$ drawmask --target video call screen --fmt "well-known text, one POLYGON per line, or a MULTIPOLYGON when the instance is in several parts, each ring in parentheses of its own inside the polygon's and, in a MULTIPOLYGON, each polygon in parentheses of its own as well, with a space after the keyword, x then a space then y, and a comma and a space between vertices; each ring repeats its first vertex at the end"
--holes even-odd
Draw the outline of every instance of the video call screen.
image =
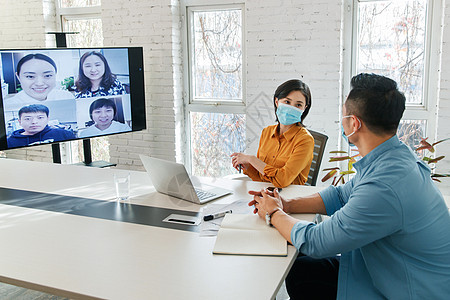
POLYGON ((0 146, 1 150, 114 134, 145 129, 145 109, 142 48, 133 47, 131 48, 62 49, 7 50, 0 50, 1 105, 0 120, 0 146))

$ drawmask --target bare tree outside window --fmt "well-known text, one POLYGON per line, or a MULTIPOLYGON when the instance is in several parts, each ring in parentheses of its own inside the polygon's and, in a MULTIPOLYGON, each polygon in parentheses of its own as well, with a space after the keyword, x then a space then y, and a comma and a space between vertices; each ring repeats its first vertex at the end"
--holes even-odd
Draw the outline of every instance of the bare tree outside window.
POLYGON ((427 0, 397 0, 395 1, 372 1, 359 3, 359 28, 357 73, 364 72, 381 74, 389 77, 397 81, 401 90, 406 94, 407 104, 423 105, 423 94, 426 21, 427 0))
MULTIPOLYGON (((425 50, 426 46, 427 0, 397 0, 395 1, 365 1, 358 4, 359 27, 357 45, 358 51, 357 72, 376 73, 394 79, 399 85, 399 89, 405 94, 408 106, 425 105, 424 94, 425 50)), ((412 148, 418 145, 421 139, 426 133, 426 120, 402 120, 397 133, 400 139, 412 148)))
POLYGON ((64 21, 65 27, 65 31, 72 32, 76 32, 79 34, 71 34, 67 35, 68 46, 69 44, 73 47, 95 47, 99 46, 103 44, 103 39, 102 24, 101 19, 68 19, 64 21))
POLYGON ((192 162, 193 168, 192 173, 197 176, 218 177, 222 177, 236 172, 231 163, 230 155, 234 152, 243 152, 245 149, 245 115, 241 114, 198 113, 194 111, 191 115, 192 162))
POLYGON ((242 42, 241 10, 220 10, 218 11, 194 12, 193 16, 194 20, 194 67, 192 71, 194 83, 194 100, 200 99, 209 100, 213 99, 228 100, 242 100, 242 50, 241 46, 242 42))
POLYGON ((420 142, 423 137, 425 137, 426 128, 426 124, 427 124, 426 120, 401 120, 397 132, 399 139, 409 146, 414 150, 416 148, 420 146, 420 142))
POLYGON ((193 63, 190 67, 191 81, 191 103, 204 104, 206 112, 200 112, 190 111, 190 143, 192 166, 192 174, 199 176, 221 177, 237 172, 231 165, 230 155, 234 152, 243 152, 245 148, 245 129, 246 121, 245 114, 220 112, 221 108, 232 103, 242 103, 243 99, 242 60, 242 9, 216 9, 218 10, 193 11, 191 15, 191 40, 190 44, 193 63), (216 103, 219 111, 210 112, 206 101, 216 103))

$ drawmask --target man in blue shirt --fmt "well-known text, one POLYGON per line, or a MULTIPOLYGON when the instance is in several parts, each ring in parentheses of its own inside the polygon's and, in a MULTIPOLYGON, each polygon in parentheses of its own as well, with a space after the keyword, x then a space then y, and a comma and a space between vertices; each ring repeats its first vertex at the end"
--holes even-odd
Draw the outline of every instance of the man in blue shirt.
POLYGON ((287 290, 292 300, 301 298, 376 299, 450 299, 450 214, 441 194, 431 179, 429 167, 416 157, 409 147, 402 143, 395 134, 405 108, 405 97, 397 88, 395 81, 375 74, 360 74, 352 78, 352 89, 343 107, 343 133, 351 143, 355 144, 363 158, 353 165, 358 172, 351 181, 338 187, 331 186, 314 195, 284 200, 275 189, 274 193, 265 190, 248 192, 255 197, 248 205, 255 205, 255 211, 270 224, 276 227, 282 235, 298 249, 301 254, 294 264, 286 280, 287 290), (286 213, 315 213, 328 214, 330 218, 317 225, 292 218, 286 213))

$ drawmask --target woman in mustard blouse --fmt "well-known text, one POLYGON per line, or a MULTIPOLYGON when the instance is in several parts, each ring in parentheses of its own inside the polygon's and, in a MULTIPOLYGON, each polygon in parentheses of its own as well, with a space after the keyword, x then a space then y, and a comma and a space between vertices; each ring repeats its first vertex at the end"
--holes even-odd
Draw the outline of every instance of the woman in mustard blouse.
POLYGON ((258 151, 256 156, 239 153, 235 153, 231 154, 233 167, 237 169, 241 166, 245 174, 255 181, 271 182, 275 186, 279 188, 285 187, 292 184, 303 185, 307 180, 313 156, 314 142, 314 138, 302 124, 310 109, 311 105, 311 95, 309 87, 300 80, 294 79, 286 82, 279 86, 275 92, 274 97, 274 104, 277 124, 269 126, 263 129, 260 140, 258 151))

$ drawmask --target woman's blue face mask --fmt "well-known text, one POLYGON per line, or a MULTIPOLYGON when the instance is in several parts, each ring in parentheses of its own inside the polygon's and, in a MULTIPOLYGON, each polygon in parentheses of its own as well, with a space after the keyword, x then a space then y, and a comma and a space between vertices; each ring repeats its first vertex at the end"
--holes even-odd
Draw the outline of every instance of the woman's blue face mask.
POLYGON ((300 109, 290 105, 278 102, 278 106, 276 112, 276 114, 280 123, 284 125, 290 125, 296 123, 301 122, 301 117, 304 111, 300 109))

